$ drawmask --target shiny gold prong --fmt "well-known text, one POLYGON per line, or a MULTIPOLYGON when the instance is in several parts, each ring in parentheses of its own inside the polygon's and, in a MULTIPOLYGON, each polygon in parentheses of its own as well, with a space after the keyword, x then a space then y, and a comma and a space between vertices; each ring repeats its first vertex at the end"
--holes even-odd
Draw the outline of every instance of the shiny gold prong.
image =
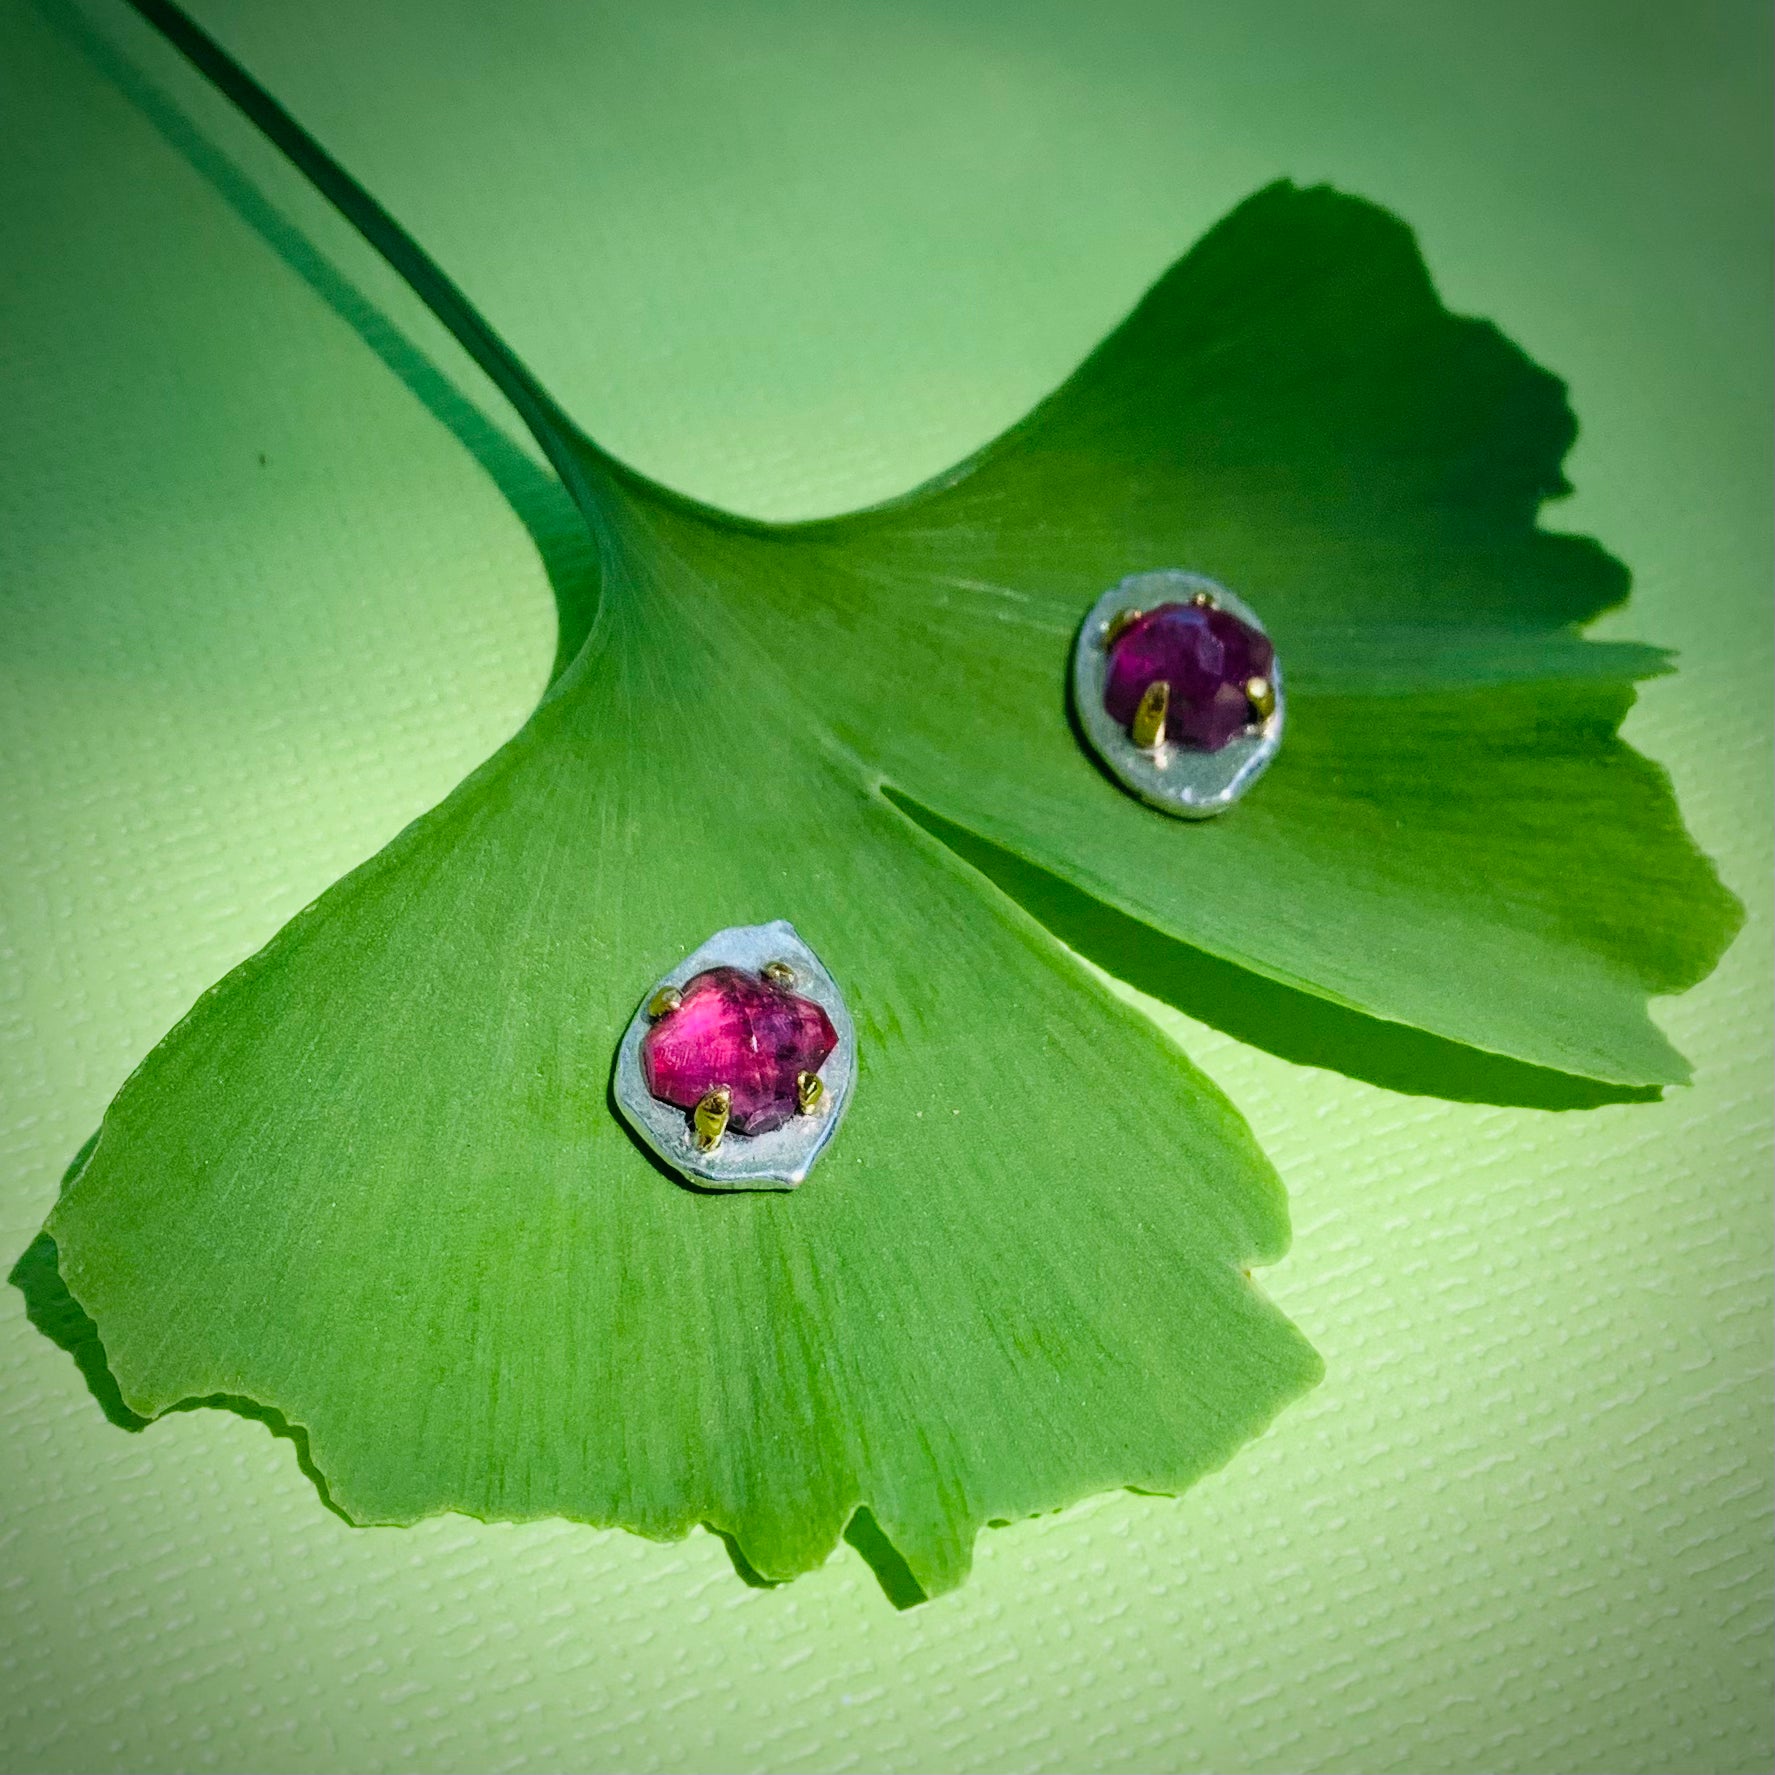
POLYGON ((814 1112, 824 1095, 824 1083, 816 1073, 804 1070, 797 1074, 797 1104, 799 1113, 806 1115, 814 1112))
POLYGON ((762 970, 763 977, 777 986, 786 988, 794 984, 796 977, 795 972, 791 965, 781 960, 775 960, 766 964, 762 970))
POLYGON ((1136 747, 1149 750, 1157 747, 1162 742, 1168 710, 1169 683, 1161 678, 1149 684, 1137 708, 1130 727, 1130 738, 1136 747))
POLYGON ((1273 714, 1276 705, 1273 684, 1264 676, 1253 676, 1247 680, 1244 687, 1247 698, 1258 720, 1265 721, 1273 714))
POLYGON ((1112 648, 1118 639, 1132 626, 1142 618, 1144 612, 1137 608, 1128 608, 1118 612, 1109 619, 1101 637, 1101 646, 1106 650, 1112 648))
POLYGON ((1190 605, 1199 609, 1217 609, 1217 603, 1213 594, 1206 590, 1196 590, 1189 598, 1190 605))
POLYGON ((646 1009, 649 1019, 657 1020, 678 1009, 682 1002, 682 994, 677 987, 667 986, 657 991, 649 1001, 646 1009))
POLYGON ((719 1147, 728 1124, 731 1107, 731 1093, 727 1087, 718 1087, 707 1092, 697 1104, 693 1112, 693 1122, 696 1146, 702 1153, 711 1153, 719 1147))

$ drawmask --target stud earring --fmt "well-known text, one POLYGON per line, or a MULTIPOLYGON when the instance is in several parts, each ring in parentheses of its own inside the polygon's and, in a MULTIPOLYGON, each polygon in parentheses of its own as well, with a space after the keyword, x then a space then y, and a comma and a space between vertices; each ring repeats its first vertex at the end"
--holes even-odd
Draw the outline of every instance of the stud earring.
POLYGON ((1080 628, 1073 655, 1073 693, 1078 720, 1089 743, 1115 779, 1138 798, 1177 817, 1201 819, 1223 812, 1250 789, 1280 748, 1285 714, 1280 665, 1269 637, 1251 607, 1213 580, 1177 569, 1131 575, 1098 599, 1080 628))
POLYGON ((856 1073, 855 1030, 840 992, 822 963, 786 920, 719 930, 652 988, 623 1036, 616 1061, 615 1098, 626 1120, 650 1149, 683 1177, 713 1189, 793 1189, 800 1184, 833 1136, 848 1104, 856 1073))

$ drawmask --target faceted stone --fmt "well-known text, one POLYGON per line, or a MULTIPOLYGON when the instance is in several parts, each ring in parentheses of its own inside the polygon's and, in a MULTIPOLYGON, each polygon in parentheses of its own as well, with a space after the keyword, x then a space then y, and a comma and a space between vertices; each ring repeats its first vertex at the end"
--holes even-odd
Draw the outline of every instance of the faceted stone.
POLYGON ((648 1089, 655 1097, 690 1111, 712 1089, 725 1086, 732 1095, 728 1127, 742 1135, 760 1134, 784 1125, 797 1111, 797 1074, 817 1071, 837 1045, 837 1034, 825 1010, 817 1003, 757 975, 729 966, 718 966, 694 977, 681 988, 682 1002, 651 1025, 642 1039, 640 1059, 648 1089))
POLYGON ((1275 652, 1267 637, 1224 609, 1173 602, 1156 606, 1124 630, 1109 647, 1104 695, 1105 710, 1124 728, 1129 727, 1149 685, 1162 679, 1170 685, 1165 737, 1174 743, 1212 752, 1220 749, 1255 720, 1245 687, 1249 678, 1269 676, 1275 652))

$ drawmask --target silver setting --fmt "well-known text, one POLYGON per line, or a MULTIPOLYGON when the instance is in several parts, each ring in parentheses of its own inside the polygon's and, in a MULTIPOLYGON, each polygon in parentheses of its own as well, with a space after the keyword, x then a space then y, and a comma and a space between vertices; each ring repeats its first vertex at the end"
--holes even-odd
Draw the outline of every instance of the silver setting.
POLYGON ((614 1074, 614 1098, 633 1131, 666 1165, 702 1187, 719 1190, 793 1189, 802 1183, 835 1133, 847 1107, 857 1074, 855 1029, 841 993, 825 967, 787 920, 722 929, 648 988, 619 1045, 614 1074), (759 974, 772 962, 786 962, 794 971, 793 991, 822 1005, 833 1025, 838 1043, 818 1073, 825 1090, 812 1113, 796 1115, 780 1128, 748 1137, 729 1132, 711 1153, 698 1150, 686 1110, 652 1097, 639 1062, 641 1042, 650 1024, 648 1005, 663 988, 684 986, 694 976, 721 964, 759 974))
POLYGON ((1072 685, 1077 718, 1092 747, 1119 783, 1148 804, 1177 817, 1201 820, 1225 811, 1249 789, 1277 754, 1284 730, 1285 706, 1280 658, 1274 660, 1269 675, 1275 707, 1266 720, 1213 753, 1162 743, 1151 752, 1138 747, 1103 707, 1108 655, 1104 643, 1113 618, 1128 608, 1150 610, 1161 603, 1185 603, 1201 592, 1248 625, 1267 635, 1267 630, 1249 606, 1218 583, 1199 574, 1167 569, 1128 576, 1098 599, 1083 622, 1074 647, 1072 685))

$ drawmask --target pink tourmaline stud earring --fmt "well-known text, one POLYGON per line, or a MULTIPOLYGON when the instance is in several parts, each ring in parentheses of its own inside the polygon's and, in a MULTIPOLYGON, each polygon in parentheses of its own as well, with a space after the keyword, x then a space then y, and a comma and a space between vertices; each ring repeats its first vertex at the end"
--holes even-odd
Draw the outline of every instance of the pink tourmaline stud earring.
POLYGON ((1254 612, 1230 591, 1203 576, 1174 569, 1131 575, 1098 599, 1083 623, 1073 650, 1073 692, 1079 722, 1092 747, 1119 784, 1150 804, 1179 818, 1205 818, 1225 810, 1244 794, 1273 759, 1281 743, 1285 714, 1280 666, 1271 641, 1254 612))
POLYGON ((621 1112, 648 1147, 674 1170, 705 1187, 719 1189, 792 1189, 799 1185, 833 1135, 848 1103, 857 1070, 854 1027, 832 976, 787 921, 720 930, 656 984, 630 1024, 618 1049, 614 1090, 621 1112))

